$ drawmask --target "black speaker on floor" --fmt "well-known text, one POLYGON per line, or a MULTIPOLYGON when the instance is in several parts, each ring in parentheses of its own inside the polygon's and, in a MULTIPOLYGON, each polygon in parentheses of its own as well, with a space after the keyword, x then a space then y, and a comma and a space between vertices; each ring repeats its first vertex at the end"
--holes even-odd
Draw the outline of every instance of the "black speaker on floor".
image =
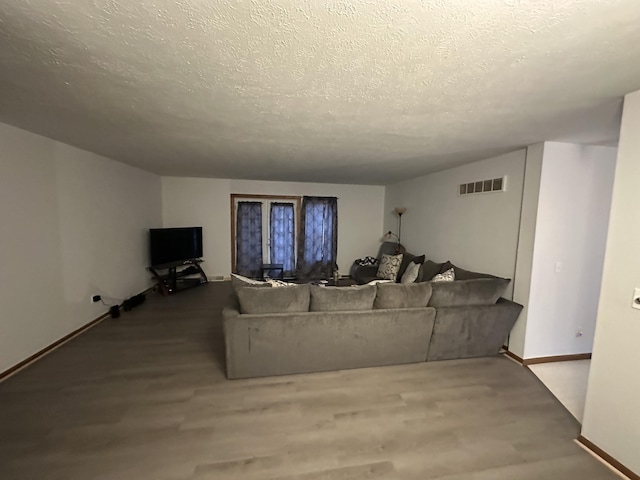
POLYGON ((110 307, 109 312, 112 318, 119 318, 120 316, 120 310, 118 305, 113 305, 115 306, 110 307))

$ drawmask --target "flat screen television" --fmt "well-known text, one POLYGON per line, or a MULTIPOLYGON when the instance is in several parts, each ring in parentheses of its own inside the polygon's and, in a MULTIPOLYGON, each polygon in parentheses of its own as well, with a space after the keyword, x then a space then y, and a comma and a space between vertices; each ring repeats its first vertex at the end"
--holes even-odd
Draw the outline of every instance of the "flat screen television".
POLYGON ((202 257, 203 252, 202 245, 202 227, 186 227, 184 228, 172 228, 150 229, 150 260, 152 266, 160 265, 198 258, 202 257))

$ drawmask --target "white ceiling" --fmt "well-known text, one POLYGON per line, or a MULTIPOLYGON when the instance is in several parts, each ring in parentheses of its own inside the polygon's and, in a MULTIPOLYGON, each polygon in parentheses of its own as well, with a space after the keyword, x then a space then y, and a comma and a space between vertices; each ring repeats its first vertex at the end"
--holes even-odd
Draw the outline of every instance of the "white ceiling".
POLYGON ((566 140, 609 144, 617 139, 622 94, 640 89, 640 2, 636 0, 422 0, 245 1, 185 0, 1 0, 0 5, 0 120, 163 175, 275 180, 383 184, 483 158, 543 140, 566 140))

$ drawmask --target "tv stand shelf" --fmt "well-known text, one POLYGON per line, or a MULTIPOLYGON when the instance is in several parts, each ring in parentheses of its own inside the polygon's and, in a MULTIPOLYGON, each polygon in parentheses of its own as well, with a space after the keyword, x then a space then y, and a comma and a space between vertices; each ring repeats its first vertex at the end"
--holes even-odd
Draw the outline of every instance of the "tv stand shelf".
POLYGON ((200 285, 207 282, 208 280, 200 265, 203 261, 200 259, 191 259, 183 261, 153 266, 146 268, 155 276, 159 288, 161 292, 165 296, 188 288, 200 285))

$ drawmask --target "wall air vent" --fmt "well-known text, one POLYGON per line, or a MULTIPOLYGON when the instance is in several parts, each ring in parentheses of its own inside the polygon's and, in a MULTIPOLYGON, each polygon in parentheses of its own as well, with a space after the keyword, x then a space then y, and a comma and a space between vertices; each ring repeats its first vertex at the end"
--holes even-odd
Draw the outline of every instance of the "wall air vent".
POLYGON ((458 195, 461 196, 472 194, 495 192, 501 192, 506 190, 506 176, 498 178, 483 180, 461 184, 459 186, 458 195))

